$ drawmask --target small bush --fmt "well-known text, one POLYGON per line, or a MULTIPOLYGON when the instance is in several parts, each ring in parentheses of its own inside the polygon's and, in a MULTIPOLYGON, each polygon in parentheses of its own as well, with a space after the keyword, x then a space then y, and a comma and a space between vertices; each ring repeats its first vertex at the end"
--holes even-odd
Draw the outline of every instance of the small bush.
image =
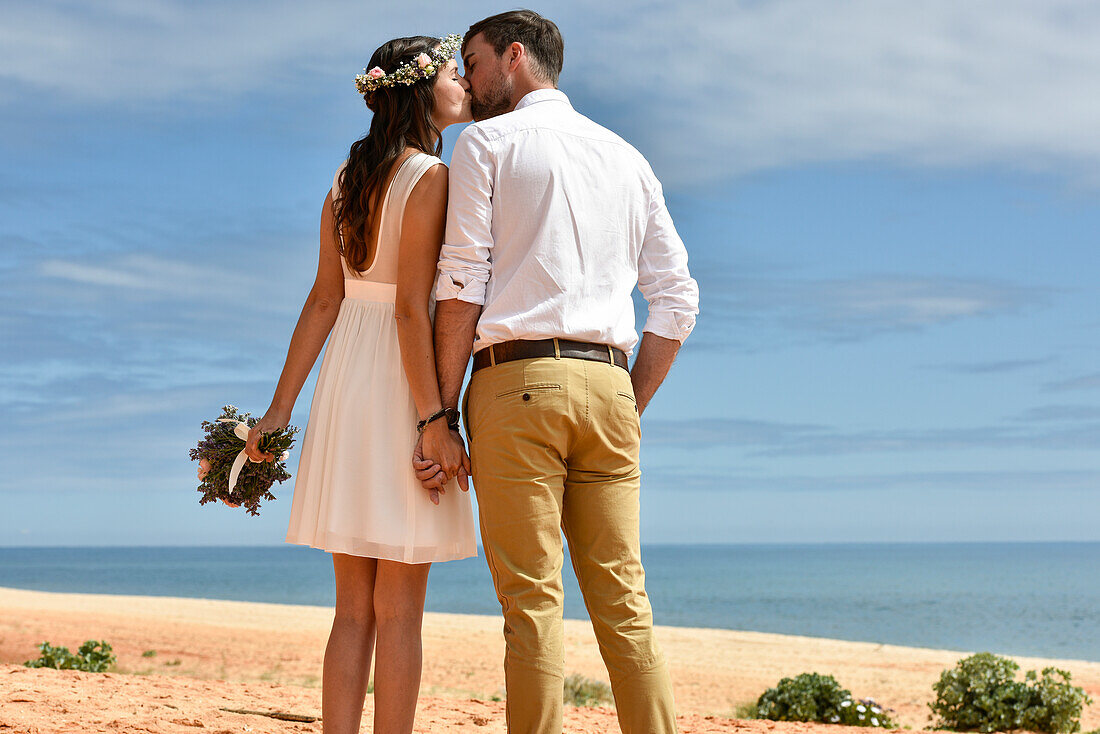
POLYGON ((147 658, 155 657, 157 654, 157 650, 147 650, 142 653, 142 657, 147 658))
POLYGON ((87 640, 79 649, 76 655, 72 654, 66 647, 53 647, 46 641, 37 646, 41 654, 37 660, 27 661, 23 664, 30 668, 49 668, 71 670, 78 670, 86 672, 103 672, 111 668, 116 662, 116 658, 112 652, 111 645, 104 641, 87 640))
POLYGON ((1080 731, 1080 719, 1084 706, 1092 702, 1081 687, 1075 687, 1070 684, 1071 676, 1068 671, 1047 667, 1039 674, 1035 671, 1030 671, 1025 675, 1029 694, 1027 707, 1023 713, 1021 724, 1024 729, 1051 734, 1065 733, 1070 734, 1080 731))
POLYGON ((1025 729, 1052 734, 1071 734, 1080 730, 1080 718, 1084 705, 1092 702, 1082 688, 1071 686, 1069 672, 1050 668, 1044 669, 1041 675, 1035 671, 1027 672, 1024 681, 1016 680, 1019 665, 1010 659, 987 653, 978 653, 959 661, 954 669, 944 671, 933 688, 936 697, 930 706, 940 728, 962 731, 992 732, 1025 729))
POLYGON ((773 688, 768 689, 757 701, 755 718, 783 721, 817 722, 871 727, 896 728, 886 710, 872 699, 853 699, 849 690, 843 689, 833 676, 814 673, 804 673, 794 678, 784 678, 773 688))
POLYGON ((610 686, 603 682, 587 678, 579 674, 571 674, 565 678, 563 702, 576 706, 592 706, 611 702, 613 698, 610 686))

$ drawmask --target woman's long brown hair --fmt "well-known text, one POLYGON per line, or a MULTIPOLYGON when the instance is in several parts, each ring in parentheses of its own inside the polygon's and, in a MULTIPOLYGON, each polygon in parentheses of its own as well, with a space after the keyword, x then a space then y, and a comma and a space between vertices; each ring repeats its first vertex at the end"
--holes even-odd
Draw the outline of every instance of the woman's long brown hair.
MULTIPOLYGON (((346 165, 338 180, 339 196, 333 201, 334 223, 334 238, 349 267, 361 274, 372 260, 367 241, 374 224, 375 208, 380 209, 384 198, 383 187, 395 162, 409 147, 438 156, 442 153, 441 135, 431 117, 434 101, 433 89, 436 75, 413 84, 380 88, 363 96, 367 106, 374 114, 366 136, 352 144, 346 165)), ((440 40, 425 35, 391 40, 377 49, 369 61, 367 68, 381 67, 387 74, 424 52, 430 55, 440 40)))

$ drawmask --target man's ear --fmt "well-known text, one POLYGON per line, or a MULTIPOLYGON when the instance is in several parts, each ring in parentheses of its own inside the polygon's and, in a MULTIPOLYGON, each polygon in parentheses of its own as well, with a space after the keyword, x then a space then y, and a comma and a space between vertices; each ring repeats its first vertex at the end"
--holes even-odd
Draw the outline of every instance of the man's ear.
POLYGON ((518 42, 513 42, 508 49, 508 68, 509 72, 514 72, 518 67, 520 63, 526 56, 526 51, 523 45, 518 42))

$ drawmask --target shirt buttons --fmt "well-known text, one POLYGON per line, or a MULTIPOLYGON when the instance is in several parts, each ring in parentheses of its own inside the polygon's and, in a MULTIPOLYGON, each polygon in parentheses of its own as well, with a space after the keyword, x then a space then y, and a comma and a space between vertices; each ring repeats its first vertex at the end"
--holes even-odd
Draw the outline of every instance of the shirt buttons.
POLYGON ((531 395, 529 393, 525 393, 521 396, 524 401, 528 401, 531 399, 531 395))

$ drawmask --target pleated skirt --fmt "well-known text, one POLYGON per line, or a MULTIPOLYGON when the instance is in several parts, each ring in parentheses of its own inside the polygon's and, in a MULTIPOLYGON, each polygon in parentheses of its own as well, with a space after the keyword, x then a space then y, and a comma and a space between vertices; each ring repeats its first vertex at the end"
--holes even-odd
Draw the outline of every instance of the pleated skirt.
POLYGON ((476 556, 476 534, 469 496, 452 480, 436 507, 414 476, 411 461, 417 439, 415 406, 402 364, 394 314, 394 285, 349 280, 322 362, 303 439, 286 541, 339 553, 411 563, 437 562, 476 556))

